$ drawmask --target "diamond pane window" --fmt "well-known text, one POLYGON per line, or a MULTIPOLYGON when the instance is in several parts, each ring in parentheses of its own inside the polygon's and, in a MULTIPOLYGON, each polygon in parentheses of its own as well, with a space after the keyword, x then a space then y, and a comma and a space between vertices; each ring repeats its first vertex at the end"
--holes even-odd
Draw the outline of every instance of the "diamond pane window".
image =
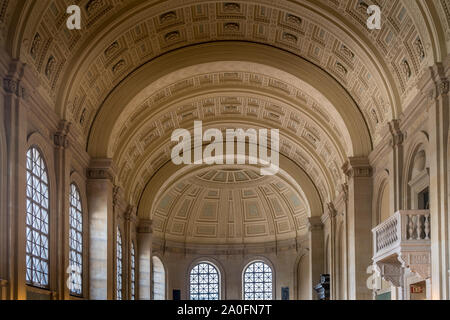
POLYGON ((256 261, 249 265, 246 269, 243 276, 244 284, 244 300, 273 300, 273 291, 272 286, 273 278, 272 269, 265 263, 260 261, 256 261))
POLYGON ((132 243, 131 248, 131 300, 135 300, 135 278, 136 270, 135 265, 135 250, 134 243, 132 243))
POLYGON ((27 215, 26 216, 26 235, 27 239, 26 246, 26 282, 31 285, 46 288, 49 286, 49 187, 47 169, 44 160, 37 148, 33 147, 27 151, 27 177, 26 200, 27 215))
POLYGON ((218 270, 211 264, 202 262, 198 264, 191 270, 190 277, 190 300, 219 300, 219 294, 220 286, 219 284, 220 278, 218 270))
POLYGON ((69 265, 71 273, 70 280, 70 285, 69 289, 71 294, 78 295, 82 295, 83 251, 83 218, 80 195, 77 187, 75 184, 71 184, 70 189, 70 202, 69 223, 70 227, 69 232, 69 265))
POLYGON ((122 287, 123 289, 122 282, 123 267, 122 262, 122 239, 121 234, 119 229, 117 229, 116 250, 116 296, 117 300, 122 300, 122 287))

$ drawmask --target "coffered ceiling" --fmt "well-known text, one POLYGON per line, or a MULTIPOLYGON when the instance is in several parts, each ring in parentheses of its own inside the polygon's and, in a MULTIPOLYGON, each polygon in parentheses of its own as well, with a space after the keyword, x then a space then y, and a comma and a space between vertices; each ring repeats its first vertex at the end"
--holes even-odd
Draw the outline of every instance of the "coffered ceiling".
MULTIPOLYGON (((26 62, 39 81, 34 93, 41 96, 60 118, 71 122, 79 142, 93 158, 112 158, 118 171, 115 183, 125 190, 127 201, 135 205, 146 203, 147 189, 155 175, 170 163, 170 136, 174 129, 182 127, 192 130, 193 120, 203 120, 205 127, 226 128, 280 128, 280 153, 308 178, 323 203, 333 199, 340 184, 345 180, 341 168, 349 156, 366 156, 381 140, 381 133, 389 120, 398 118, 416 92, 416 83, 427 67, 447 56, 450 45, 450 0, 423 1, 409 0, 283 0, 224 1, 180 0, 158 1, 126 0, 81 0, 75 2, 82 8, 82 30, 70 31, 65 27, 66 8, 73 3, 68 0, 17 1, 0 0, 0 43, 12 57, 26 62), (380 5, 383 16, 381 30, 367 30, 367 7, 372 4, 380 5)), ((268 181, 257 187, 257 197, 268 198, 263 186, 276 193, 273 183, 268 181)), ((178 190, 174 187, 173 191, 184 201, 192 188, 178 190)), ((239 188, 231 195, 242 202, 243 188, 239 188)), ((271 222, 275 235, 277 231, 275 222, 266 220, 267 232, 271 222)), ((219 187, 219 199, 224 199, 229 195, 219 187)), ((262 208, 261 215, 269 217, 275 213, 262 208)), ((199 194, 209 194, 209 187, 203 187, 199 194)), ((197 176, 189 178, 196 183, 202 180, 197 176)), ((216 230, 223 238, 228 232, 216 230)), ((299 228, 291 224, 289 233, 299 228)), ((242 224, 240 237, 246 237, 242 224)), ((183 236, 190 229, 187 222, 183 236)), ((282 206, 290 203, 279 200, 282 206)), ((165 232, 172 232, 173 224, 165 232)))
POLYGON ((256 169, 230 167, 208 168, 186 177, 161 194, 158 201, 153 214, 153 229, 156 236, 174 242, 216 244, 243 244, 294 239, 305 231, 307 224, 307 211, 301 196, 288 184, 278 177, 274 176, 260 176, 256 169))

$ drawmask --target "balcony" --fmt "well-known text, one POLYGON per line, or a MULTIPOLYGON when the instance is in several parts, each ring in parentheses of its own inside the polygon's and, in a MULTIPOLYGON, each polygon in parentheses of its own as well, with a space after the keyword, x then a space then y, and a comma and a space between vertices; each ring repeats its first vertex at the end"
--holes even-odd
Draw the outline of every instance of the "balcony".
POLYGON ((398 287, 402 286, 404 270, 409 268, 409 271, 417 273, 422 278, 427 280, 430 276, 431 266, 430 259, 431 247, 430 232, 430 217, 429 210, 410 210, 406 211, 399 211, 372 230, 373 235, 374 255, 372 259, 383 277, 398 287))

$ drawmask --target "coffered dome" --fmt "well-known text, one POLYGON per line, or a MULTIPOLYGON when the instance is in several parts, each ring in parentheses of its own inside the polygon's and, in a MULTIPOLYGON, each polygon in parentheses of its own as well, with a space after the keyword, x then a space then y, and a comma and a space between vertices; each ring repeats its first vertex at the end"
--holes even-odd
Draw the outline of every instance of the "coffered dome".
POLYGON ((153 215, 153 225, 155 236, 177 242, 217 244, 234 244, 257 243, 290 239, 294 238, 305 229, 307 218, 307 211, 301 195, 291 186, 281 178, 276 176, 261 176, 256 169, 234 167, 208 168, 190 175, 166 190, 160 197, 153 215))

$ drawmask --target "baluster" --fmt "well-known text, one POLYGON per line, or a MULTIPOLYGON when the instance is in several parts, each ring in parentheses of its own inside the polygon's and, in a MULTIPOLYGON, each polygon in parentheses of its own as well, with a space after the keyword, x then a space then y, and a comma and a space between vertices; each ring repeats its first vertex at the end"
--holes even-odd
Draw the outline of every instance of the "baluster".
POLYGON ((425 234, 425 239, 428 240, 430 239, 430 223, 429 218, 430 220, 430 216, 431 215, 427 214, 425 216, 424 228, 425 234))
POLYGON ((408 240, 412 239, 413 229, 414 227, 412 219, 412 215, 407 215, 408 219, 408 235, 407 233, 406 239, 408 240))
POLYGON ((421 215, 416 215, 416 229, 417 227, 416 232, 417 236, 416 239, 419 240, 421 239, 422 227, 421 215))

